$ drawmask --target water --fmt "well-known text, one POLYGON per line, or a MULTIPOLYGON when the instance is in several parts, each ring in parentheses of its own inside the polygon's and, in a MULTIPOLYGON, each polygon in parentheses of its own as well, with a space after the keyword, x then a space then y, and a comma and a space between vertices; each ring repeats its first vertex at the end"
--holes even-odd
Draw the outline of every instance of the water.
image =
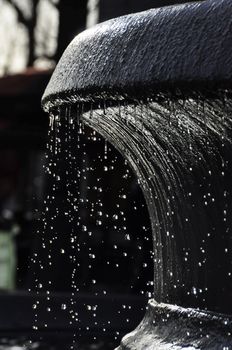
MULTIPOLYGON (((125 260, 123 266, 134 264, 131 250, 136 249, 137 260, 145 259, 143 268, 150 264, 143 255, 142 247, 151 241, 150 225, 146 207, 138 185, 126 161, 114 150, 112 146, 102 139, 99 134, 83 125, 78 116, 72 114, 73 110, 64 108, 60 116, 51 117, 50 141, 48 147, 46 172, 48 176, 48 193, 45 203, 45 209, 42 219, 42 234, 43 238, 42 246, 48 254, 48 260, 54 259, 53 255, 48 252, 60 251, 59 261, 69 262, 78 269, 78 278, 76 278, 77 270, 72 270, 71 282, 76 292, 77 286, 73 284, 80 280, 80 274, 86 273, 81 270, 87 267, 88 275, 94 276, 91 271, 100 267, 109 279, 113 268, 118 265, 119 274, 114 268, 114 277, 111 282, 114 286, 114 290, 121 287, 117 282, 117 275, 120 275, 121 286, 126 283, 128 276, 123 280, 123 273, 120 268, 121 260, 125 260), (105 261, 99 261, 98 257, 103 258, 100 249, 110 249, 109 256, 105 257, 105 261), (77 257, 85 251, 83 267, 77 257), (139 212, 141 216, 141 222, 134 225, 134 220, 139 212), (99 247, 94 246, 100 243, 99 247)), ((96 282, 93 277, 84 282, 86 289, 93 286, 96 282)), ((44 289, 42 281, 38 277, 37 289, 44 289)), ((57 265, 53 265, 52 261, 46 261, 51 269, 56 269, 57 265)), ((75 107, 75 113, 82 111, 82 106, 75 107)), ((131 284, 127 292, 134 288, 131 284)), ((101 290, 103 294, 110 291, 101 290)), ((41 235, 41 228, 37 233, 41 235)), ((46 282, 51 285, 52 281, 46 282)), ((142 276, 133 277, 137 279, 142 276)), ((69 287, 69 280, 66 285, 69 287)))
POLYGON ((232 289, 231 278, 231 208, 231 105, 230 94, 227 90, 211 93, 190 92, 192 94, 160 95, 141 103, 110 105, 106 108, 96 108, 93 113, 84 113, 83 119, 113 144, 127 159, 137 176, 148 206, 153 233, 154 249, 154 294, 156 300, 228 313, 228 300, 232 289))
MULTIPOLYGON (((35 284, 33 290, 39 295, 41 290, 47 293, 46 302, 36 308, 33 328, 37 331, 41 328, 41 309, 52 316, 42 326, 49 329, 53 323, 50 295, 59 285, 62 270, 62 288, 71 289, 72 297, 64 304, 60 305, 61 312, 67 313, 70 325, 75 329, 71 349, 75 347, 83 331, 77 296, 81 290, 93 292, 95 296, 108 296, 113 290, 130 293, 132 289, 162 302, 226 313, 232 312, 229 301, 232 290, 231 243, 231 198, 232 188, 231 179, 232 133, 231 115, 232 107, 229 91, 207 92, 201 93, 196 91, 191 93, 159 94, 152 98, 134 102, 116 101, 104 101, 90 104, 77 102, 54 109, 50 117, 50 125, 46 172, 49 180, 49 189, 42 218, 42 228, 37 232, 43 249, 33 257, 35 284), (146 282, 142 288, 138 281, 144 274, 143 270, 150 269, 152 259, 154 270, 154 279, 145 277, 146 282), (142 189, 143 197, 136 201, 128 193, 129 185, 142 189), (123 160, 112 151, 112 145, 127 159, 123 167, 117 165, 123 160), (150 215, 150 224, 146 221, 145 216, 138 220, 139 215, 146 212, 144 198, 150 215), (151 236, 150 225, 153 236, 153 250, 145 247, 151 236), (135 223, 134 227, 128 224, 128 218, 131 214, 135 223), (88 144, 92 144, 92 153, 88 154, 88 144), (131 205, 128 212, 128 201, 131 205), (109 254, 105 253, 110 246, 109 254), (132 175, 131 168, 137 180, 132 175)), ((87 310, 98 325, 97 304, 94 310, 91 305, 87 310)), ((120 342, 120 336, 116 330, 113 340, 120 342)), ((111 315, 107 315, 105 323, 111 325, 111 315)))
POLYGON ((101 331, 100 343, 106 340, 110 331, 110 341, 120 342, 122 335, 134 328, 140 320, 145 311, 146 299, 152 296, 153 286, 153 265, 152 238, 148 213, 139 185, 127 162, 117 151, 94 130, 84 125, 82 118, 84 105, 78 104, 71 107, 65 107, 51 115, 46 157, 47 194, 36 240, 35 248, 31 261, 31 272, 35 281, 29 292, 38 296, 32 306, 35 315, 32 327, 35 333, 53 330, 57 324, 73 333, 71 349, 80 345, 80 338, 89 334, 89 341, 96 345, 99 339, 99 331, 101 331), (56 291, 66 293, 66 297, 55 302, 53 295, 56 291), (135 303, 132 295, 140 295, 144 301, 135 303), (83 293, 89 296, 89 301, 85 300, 83 305, 83 293), (114 309, 109 305, 114 300, 114 309))

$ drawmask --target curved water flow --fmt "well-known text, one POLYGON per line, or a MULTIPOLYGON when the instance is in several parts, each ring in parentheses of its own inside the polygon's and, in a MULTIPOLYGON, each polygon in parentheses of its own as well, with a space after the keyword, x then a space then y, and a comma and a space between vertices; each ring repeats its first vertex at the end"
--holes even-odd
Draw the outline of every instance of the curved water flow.
MULTIPOLYGON (((66 184, 67 208, 63 208, 67 214, 64 224, 66 228, 70 227, 71 241, 76 239, 72 224, 80 194, 76 192, 78 169, 76 162, 82 151, 80 142, 76 142, 82 133, 82 125, 86 124, 95 130, 116 147, 127 160, 134 172, 142 189, 148 207, 153 234, 154 286, 154 300, 149 303, 147 315, 137 330, 122 341, 121 349, 131 349, 134 341, 141 350, 146 345, 152 346, 163 339, 167 340, 164 350, 173 344, 178 348, 189 341, 189 334, 193 331, 193 341, 189 342, 196 348, 204 346, 211 349, 212 341, 216 344, 216 339, 223 344, 230 344, 231 317, 217 313, 230 314, 232 310, 229 300, 232 292, 231 239, 232 185, 231 181, 232 163, 232 108, 231 93, 227 90, 193 92, 184 94, 179 90, 174 93, 165 93, 140 101, 103 101, 97 104, 78 101, 74 99, 72 104, 63 103, 59 108, 55 107, 50 120, 53 133, 51 152, 58 154, 57 161, 49 171, 52 177, 57 177, 57 168, 60 162, 59 157, 66 158, 66 165, 62 171, 62 184, 56 183, 58 187, 66 184), (184 336, 178 338, 176 331, 179 326, 184 336), (164 336, 163 332, 173 334, 174 338, 164 336), (196 309, 205 310, 202 317, 196 309), (58 137, 62 127, 64 132, 58 137), (205 332, 200 331, 203 324, 205 332), (145 337, 149 332, 151 339, 145 337), (173 304, 180 306, 173 309, 173 304), (141 338, 141 344, 136 343, 141 338), (174 318, 170 318, 170 312, 174 318)), ((75 270, 73 277, 75 290, 75 270)))
MULTIPOLYGON (((123 339, 120 348, 126 350, 196 348, 228 350, 231 346, 231 318, 224 315, 232 313, 231 297, 232 293, 232 241, 231 237, 232 189, 231 174, 232 170, 231 75, 231 1, 208 0, 203 2, 165 8, 119 18, 99 25, 77 37, 66 50, 55 71, 42 99, 44 109, 51 113, 52 109, 61 116, 71 116, 72 120, 83 121, 112 143, 128 161, 138 179, 148 207, 153 234, 154 286, 154 300, 149 302, 147 314, 138 328, 123 339)), ((64 143, 63 149, 70 161, 69 175, 76 177, 72 168, 72 150, 64 143)))
POLYGON ((232 142, 231 135, 231 102, 227 97, 226 91, 207 99, 198 92, 190 97, 177 96, 171 100, 166 96, 162 95, 153 100, 149 100, 144 103, 108 107, 96 109, 83 114, 83 120, 106 138, 126 157, 137 176, 145 197, 149 210, 154 240, 154 274, 155 298, 158 302, 177 303, 184 305, 190 305, 217 311, 229 312, 227 304, 223 306, 223 297, 227 297, 231 290, 230 256, 231 248, 230 240, 231 220, 228 216, 231 210, 231 182, 230 184, 232 142), (226 286, 219 282, 226 281, 226 286))

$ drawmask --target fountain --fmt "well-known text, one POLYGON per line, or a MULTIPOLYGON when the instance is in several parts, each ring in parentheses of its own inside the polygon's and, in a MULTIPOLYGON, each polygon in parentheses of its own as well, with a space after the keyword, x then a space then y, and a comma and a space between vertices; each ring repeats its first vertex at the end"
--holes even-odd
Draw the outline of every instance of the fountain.
POLYGON ((63 55, 49 83, 42 100, 43 108, 50 113, 52 128, 54 123, 71 125, 75 124, 75 130, 82 122, 95 130, 116 147, 128 161, 137 176, 148 207, 153 233, 154 255, 154 299, 150 300, 144 320, 133 332, 123 338, 119 349, 228 349, 232 347, 231 331, 232 259, 231 217, 232 203, 232 185, 230 177, 232 169, 232 102, 231 95, 232 67, 231 61, 232 53, 231 19, 232 5, 230 0, 207 0, 203 2, 161 8, 110 20, 84 32, 75 38, 63 55))

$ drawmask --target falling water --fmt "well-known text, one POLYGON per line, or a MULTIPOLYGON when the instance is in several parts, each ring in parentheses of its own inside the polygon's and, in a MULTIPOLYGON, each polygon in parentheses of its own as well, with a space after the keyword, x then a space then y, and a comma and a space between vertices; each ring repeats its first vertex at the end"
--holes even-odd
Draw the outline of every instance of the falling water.
MULTIPOLYGON (((124 210, 127 197, 124 180, 131 177, 130 169, 126 166, 124 174, 120 177, 118 195, 115 203, 110 203, 111 209, 103 204, 113 187, 106 188, 105 176, 112 176, 118 161, 111 156, 112 145, 121 153, 133 170, 146 201, 153 233, 154 297, 156 301, 194 307, 212 311, 231 312, 228 297, 232 290, 231 241, 231 202, 232 185, 230 180, 232 147, 232 129, 231 118, 232 106, 229 91, 224 91, 184 94, 179 92, 174 94, 159 94, 152 98, 135 101, 105 101, 88 103, 73 101, 55 108, 50 116, 50 124, 46 171, 51 182, 42 219, 43 225, 42 245, 46 259, 40 256, 35 257, 42 274, 35 270, 36 286, 37 293, 41 288, 47 292, 47 304, 42 306, 52 313, 49 305, 50 291, 54 289, 52 276, 57 273, 56 266, 71 266, 72 275, 66 277, 67 286, 71 284, 73 298, 69 301, 70 305, 62 304, 61 311, 69 313, 70 321, 78 334, 81 330, 75 295, 80 289, 79 282, 82 268, 90 271, 100 266, 96 256, 102 252, 92 249, 91 242, 93 235, 91 224, 94 220, 99 235, 103 227, 107 230, 114 228, 129 245, 133 244, 133 234, 127 226, 127 216, 124 210), (104 175, 96 178, 94 183, 89 183, 88 178, 100 162, 104 175), (91 163, 85 155, 88 142, 96 145, 91 157, 95 160, 91 163), (43 281, 43 269, 49 270, 51 279, 43 281), (84 251, 87 256, 82 267, 78 257, 84 251), (59 251, 55 261, 52 251, 59 251), (106 141, 102 141, 99 134, 103 136, 106 141), (102 151, 97 151, 97 143, 102 151), (81 236, 78 232, 86 233, 81 236)), ((110 259, 104 262, 111 268, 119 266, 120 262, 116 260, 112 263, 110 259)), ((96 316, 97 306, 87 305, 87 310, 96 316)), ((106 296, 109 291, 103 288, 95 292, 106 296)), ((90 284, 93 292, 96 280, 90 277, 90 284)), ((143 232, 146 239, 150 228, 145 228, 143 232)), ((111 246, 117 250, 119 245, 114 241, 111 246)), ((137 202, 133 210, 142 210, 137 202)), ((137 241, 138 259, 141 246, 137 241)), ((122 251, 124 258, 128 256, 128 252, 122 251)), ((34 328, 37 329, 37 313, 34 328)), ((145 260, 143 266, 148 266, 145 260)), ((102 239, 103 248, 105 238, 102 239)))
MULTIPOLYGON (((71 286, 71 299, 59 304, 60 313, 67 314, 61 318, 69 321, 69 328, 75 331, 72 348, 76 348, 76 344, 83 332, 89 332, 93 342, 97 340, 91 334, 91 326, 86 324, 84 331, 82 319, 79 313, 80 306, 83 314, 83 306, 78 305, 78 296, 82 293, 90 293, 97 297, 107 297, 113 293, 140 294, 151 298, 153 284, 151 271, 153 255, 151 241, 150 225, 146 207, 136 180, 126 160, 117 153, 111 144, 106 141, 93 129, 86 126, 83 119, 85 106, 81 103, 73 106, 65 106, 52 112, 50 118, 45 171, 47 175, 47 194, 37 236, 41 248, 32 255, 32 268, 34 275, 35 285, 32 289, 37 293, 38 299, 33 305, 35 316, 33 327, 34 331, 41 331, 53 329, 57 311, 53 309, 54 304, 52 296, 53 292, 59 290, 69 292, 71 286), (45 292, 46 297, 41 303, 41 297, 45 292), (140 215, 140 220, 135 219, 140 215)), ((116 311, 118 326, 124 317, 128 327, 133 327, 133 320, 131 316, 136 305, 123 302, 116 311)), ((92 319, 91 325, 98 327, 98 316, 103 306, 93 303, 90 297, 90 302, 84 305, 85 311, 92 319)), ((111 326, 112 314, 103 322, 102 333, 106 332, 111 326)), ((114 340, 119 342, 122 335, 119 328, 114 333, 114 340)), ((93 117, 94 111, 90 109, 87 113, 89 117, 93 117)), ((142 311, 145 312, 145 299, 142 311)))
POLYGON ((156 301, 178 302, 182 305, 188 305, 228 312, 228 305, 223 305, 223 298, 231 289, 231 264, 230 260, 231 240, 230 236, 231 222, 228 214, 231 210, 231 188, 230 179, 231 163, 230 159, 231 149, 231 107, 230 92, 220 91, 214 94, 192 92, 188 95, 184 95, 179 92, 174 94, 159 94, 155 98, 135 103, 108 101, 82 108, 82 120, 102 135, 121 152, 135 172, 147 203, 154 237, 154 293, 156 301), (224 287, 220 281, 227 281, 224 287))

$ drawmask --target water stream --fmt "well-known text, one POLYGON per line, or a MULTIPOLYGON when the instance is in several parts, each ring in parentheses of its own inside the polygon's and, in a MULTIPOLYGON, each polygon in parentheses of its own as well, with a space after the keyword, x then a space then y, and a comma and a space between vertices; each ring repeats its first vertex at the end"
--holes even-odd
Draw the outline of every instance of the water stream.
POLYGON ((141 295, 144 299, 142 315, 145 311, 145 298, 153 295, 153 261, 152 238, 148 213, 140 187, 126 160, 104 139, 93 129, 84 124, 84 104, 77 104, 73 106, 65 106, 50 116, 49 135, 47 147, 45 172, 47 176, 47 194, 42 215, 37 233, 40 249, 33 254, 31 268, 34 275, 34 285, 30 290, 38 295, 38 299, 33 305, 35 316, 32 330, 39 332, 54 330, 60 312, 64 328, 68 327, 74 335, 72 349, 80 345, 80 336, 85 338, 88 333, 90 340, 96 345, 111 333, 111 340, 119 342, 122 336, 123 323, 127 325, 128 330, 133 329, 135 308, 139 307, 133 299, 134 295, 141 295), (53 293, 58 291, 72 296, 64 302, 57 301, 54 310, 53 293), (101 328, 103 336, 96 338, 92 328, 101 328), (115 308, 109 307, 109 312, 103 310, 114 300, 115 308), (87 292, 89 303, 86 297, 83 305, 83 297, 87 292), (82 321, 83 313, 88 321, 82 321), (107 318, 102 320, 103 312, 107 318), (122 297, 121 303, 116 299, 122 297), (47 298, 40 299, 45 294, 47 298), (125 302, 123 295, 127 298, 125 302))
POLYGON ((160 94, 154 98, 141 103, 109 105, 105 101, 104 106, 83 114, 83 120, 106 138, 124 155, 137 176, 148 206, 153 233, 154 253, 154 295, 156 300, 164 302, 228 313, 232 311, 228 301, 232 289, 231 278, 231 183, 230 178, 231 170, 231 106, 230 93, 225 90, 209 94, 196 92, 186 95, 179 93, 175 95, 160 94))
MULTIPOLYGON (((230 90, 194 92, 184 94, 179 91, 174 93, 156 94, 154 98, 134 102, 124 101, 100 101, 100 103, 75 103, 75 97, 72 102, 55 112, 61 115, 51 117, 52 126, 58 117, 60 123, 64 115, 69 119, 66 130, 72 129, 80 134, 83 123, 87 124, 115 146, 126 159, 136 175, 139 184, 142 189, 149 211, 153 234, 154 258, 154 295, 156 300, 170 303, 174 302, 184 306, 194 306, 214 311, 229 312, 227 303, 222 302, 229 296, 231 288, 230 254, 231 246, 230 232, 231 228, 230 211, 231 213, 231 185, 230 181, 231 165, 231 107, 230 90)), ((76 164, 71 160, 79 150, 70 149, 61 139, 60 144, 65 146, 60 153, 67 156, 70 161, 69 168, 69 179, 64 179, 64 182, 76 181, 75 174, 71 175, 76 164)), ((73 204, 79 198, 70 198, 70 214, 73 209, 73 204)), ((74 131, 71 137, 78 138, 74 131)), ((56 177, 54 169, 50 172, 56 177)))
MULTIPOLYGON (((232 188, 231 176, 232 136, 232 105, 229 91, 206 92, 192 91, 191 94, 159 94, 152 98, 131 102, 122 100, 87 103, 75 101, 51 110, 46 170, 49 189, 38 235, 41 240, 41 251, 33 256, 35 283, 34 289, 39 296, 42 289, 46 294, 46 303, 34 303, 35 314, 34 331, 40 330, 42 309, 52 316, 43 325, 44 330, 53 324, 53 311, 50 307, 50 294, 59 284, 61 273, 63 285, 72 290, 71 299, 60 305, 60 311, 68 314, 69 324, 75 329, 72 348, 74 349, 82 329, 77 296, 80 290, 89 291, 96 296, 107 296, 112 289, 125 292, 121 285, 127 285, 127 293, 137 287, 140 294, 154 297, 156 301, 228 314, 232 312, 232 306, 228 303, 232 290, 231 232, 232 188), (149 225, 141 214, 146 211, 143 197, 136 201, 127 193, 132 183, 142 190, 149 213, 153 237, 153 252, 145 247, 151 236, 149 225), (154 280, 147 281, 143 287, 136 285, 152 260, 154 269, 154 280), (102 276, 111 277, 110 288, 102 276), (101 258, 108 245, 113 249, 101 258), (124 157, 119 157, 113 151, 114 146, 124 157), (111 236, 103 235, 103 231, 115 233, 111 236), (126 275, 121 274, 126 265, 128 269, 126 275), (130 211, 126 210, 128 202, 132 203, 130 211), (102 274, 95 279, 94 275, 100 270, 102 274), (107 243, 107 237, 117 237, 107 243), (88 144, 93 151, 88 155, 88 144), (128 221, 137 223, 133 228, 128 221), (118 252, 114 257, 113 250, 118 252), (127 220, 131 214, 133 219, 127 220), (54 256, 53 251, 59 252, 54 256)), ((98 305, 85 305, 92 318, 97 320, 98 305)), ((120 334, 116 331, 114 340, 120 342, 120 334)), ((110 314, 105 322, 111 324, 110 314)))

